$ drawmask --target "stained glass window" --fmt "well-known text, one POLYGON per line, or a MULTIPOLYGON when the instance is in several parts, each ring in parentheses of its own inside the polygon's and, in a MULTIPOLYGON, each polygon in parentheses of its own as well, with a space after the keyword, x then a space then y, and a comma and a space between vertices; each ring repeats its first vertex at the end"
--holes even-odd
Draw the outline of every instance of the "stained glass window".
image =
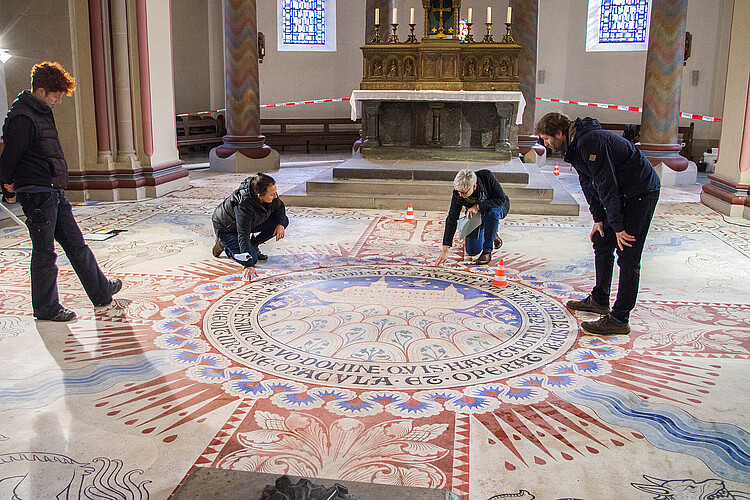
POLYGON ((284 25, 283 34, 283 43, 321 45, 325 45, 325 24, 326 20, 325 11, 325 0, 284 0, 283 5, 283 21, 284 25))
POLYGON ((278 50, 287 51, 336 51, 335 32, 335 0, 277 0, 278 12, 278 50))
POLYGON ((604 43, 644 42, 646 40, 649 12, 648 0, 602 0, 600 19, 599 42, 604 43))
POLYGON ((651 0, 589 0, 586 47, 586 51, 630 51, 647 50, 650 17, 651 11, 651 0))
POLYGON ((464 19, 460 19, 459 22, 459 38, 462 42, 465 38, 468 33, 468 24, 466 20, 464 19))

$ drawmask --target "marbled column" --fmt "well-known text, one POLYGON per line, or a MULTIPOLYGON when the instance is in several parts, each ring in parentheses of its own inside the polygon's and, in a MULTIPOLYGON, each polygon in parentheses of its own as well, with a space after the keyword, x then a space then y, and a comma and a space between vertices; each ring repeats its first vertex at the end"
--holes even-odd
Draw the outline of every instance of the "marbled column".
POLYGON ((687 10, 688 0, 653 0, 650 27, 643 101, 643 109, 639 147, 655 166, 661 163, 676 171, 686 170, 688 163, 687 159, 679 155, 682 146, 677 143, 679 121, 687 10))
POLYGON ((519 75, 520 87, 526 102, 526 106, 523 115, 523 121, 519 128, 519 135, 529 136, 533 135, 535 126, 536 81, 537 61, 538 17, 539 0, 509 0, 512 8, 512 34, 517 44, 522 47, 519 57, 519 75))
POLYGON ((265 137, 260 134, 259 69, 258 56, 256 0, 225 0, 225 37, 226 119, 227 135, 223 138, 224 144, 216 148, 216 155, 221 158, 226 158, 237 152, 249 158, 265 158, 272 150, 264 144, 265 137))
MULTIPOLYGON (((380 37, 382 41, 386 41, 390 33, 390 22, 393 5, 392 0, 366 0, 365 25, 365 44, 370 43, 374 34, 375 12, 376 8, 380 9, 380 37)), ((420 18, 417 14, 417 9, 415 6, 415 22, 420 18)), ((408 13, 406 18, 401 18, 408 21, 408 13)), ((405 27, 409 24, 402 22, 405 27)))

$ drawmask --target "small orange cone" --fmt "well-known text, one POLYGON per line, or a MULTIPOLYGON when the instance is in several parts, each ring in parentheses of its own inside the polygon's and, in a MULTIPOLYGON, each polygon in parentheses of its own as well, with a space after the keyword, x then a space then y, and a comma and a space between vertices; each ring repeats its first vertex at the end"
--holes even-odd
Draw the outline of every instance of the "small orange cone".
POLYGON ((506 287, 508 284, 504 267, 504 262, 502 258, 500 258, 498 263, 494 278, 492 284, 492 285, 500 287, 506 287))
POLYGON ((553 174, 556 176, 559 176, 560 174, 558 163, 556 162, 553 170, 553 174))
POLYGON ((404 222, 410 223, 414 223, 415 221, 413 208, 411 203, 409 203, 406 214, 406 217, 404 222))

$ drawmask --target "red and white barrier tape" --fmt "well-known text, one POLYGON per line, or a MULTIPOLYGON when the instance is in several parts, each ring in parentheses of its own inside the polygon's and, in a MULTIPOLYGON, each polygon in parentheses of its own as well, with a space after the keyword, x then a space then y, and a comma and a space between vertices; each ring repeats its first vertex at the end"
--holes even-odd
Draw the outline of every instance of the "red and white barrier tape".
MULTIPOLYGON (((643 112, 641 107, 618 105, 556 99, 552 99, 540 97, 536 97, 537 101, 552 102, 566 104, 571 104, 601 108, 606 109, 615 109, 623 111, 643 112)), ((323 99, 279 103, 273 104, 262 104, 259 108, 268 108, 309 104, 340 102, 350 101, 350 98, 346 97, 345 98, 323 99)), ((721 118, 681 112, 679 117, 684 118, 712 122, 722 122, 721 118)), ((217 110, 177 114, 178 117, 185 116, 215 113, 225 111, 225 109, 219 109, 217 110)))
MULTIPOLYGON (((344 98, 322 99, 301 101, 270 104, 261 104, 259 108, 267 108, 308 104, 328 103, 337 102, 343 102, 350 101, 349 96, 344 98)), ((195 115, 216 113, 225 111, 227 109, 223 108, 217 110, 196 112, 179 114, 175 115, 178 117, 195 115)))
POLYGON ((294 105, 311 104, 325 103, 350 101, 350 98, 325 99, 311 100, 295 102, 288 102, 284 103, 270 104, 260 105, 261 108, 271 107, 290 106, 294 105))
MULTIPOLYGON (((551 99, 539 97, 536 97, 536 100, 547 102, 551 102, 567 104, 573 104, 583 106, 587 106, 608 109, 615 109, 623 111, 643 112, 641 107, 607 104, 583 102, 558 99, 551 99)), ((684 118, 712 122, 722 122, 721 118, 717 118, 708 116, 681 112, 679 117, 684 118)))

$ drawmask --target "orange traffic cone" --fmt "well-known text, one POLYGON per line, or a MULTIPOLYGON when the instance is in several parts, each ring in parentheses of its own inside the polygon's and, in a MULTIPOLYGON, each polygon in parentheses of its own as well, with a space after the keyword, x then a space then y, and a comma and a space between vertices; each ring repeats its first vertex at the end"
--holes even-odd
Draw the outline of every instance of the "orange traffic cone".
POLYGON ((556 162, 554 166, 553 173, 555 176, 559 176, 560 174, 558 163, 556 162))
POLYGON ((504 262, 502 258, 500 258, 498 263, 494 278, 492 284, 492 285, 500 287, 506 287, 508 284, 504 267, 504 262))
POLYGON ((415 221, 413 208, 411 203, 409 203, 406 214, 406 217, 404 222, 410 223, 414 223, 415 221))

